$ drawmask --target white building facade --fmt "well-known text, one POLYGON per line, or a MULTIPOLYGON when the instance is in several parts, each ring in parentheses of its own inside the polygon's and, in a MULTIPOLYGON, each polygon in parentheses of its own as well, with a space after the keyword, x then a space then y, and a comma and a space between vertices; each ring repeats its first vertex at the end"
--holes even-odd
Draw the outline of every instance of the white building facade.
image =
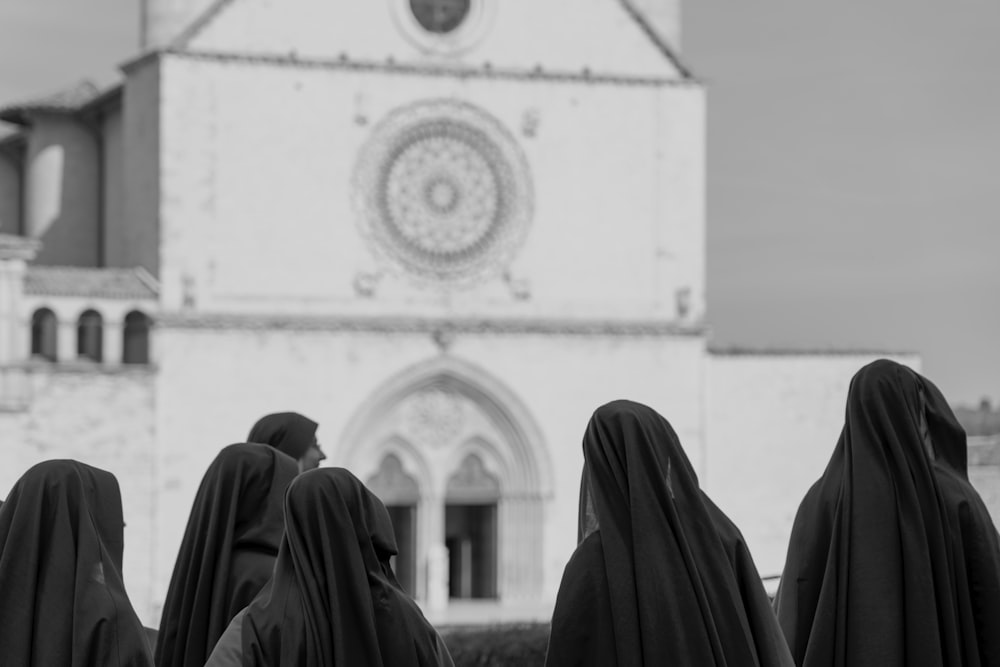
POLYGON ((155 625, 194 493, 209 461, 264 413, 294 409, 320 422, 319 437, 331 464, 351 468, 389 504, 402 550, 396 564, 401 579, 436 622, 546 618, 575 539, 583 428, 596 406, 619 397, 646 402, 671 420, 707 491, 744 531, 763 575, 779 573, 797 502, 822 470, 839 433, 848 380, 872 353, 756 354, 709 351, 705 296, 705 91, 678 58, 679 12, 673 0, 372 0, 350 6, 318 0, 147 0, 143 17, 148 49, 124 66, 122 85, 103 93, 85 87, 0 110, 19 130, 0 140, 0 364, 1 489, 37 460, 69 456, 112 470, 120 479, 126 512, 126 581, 143 621, 155 625))

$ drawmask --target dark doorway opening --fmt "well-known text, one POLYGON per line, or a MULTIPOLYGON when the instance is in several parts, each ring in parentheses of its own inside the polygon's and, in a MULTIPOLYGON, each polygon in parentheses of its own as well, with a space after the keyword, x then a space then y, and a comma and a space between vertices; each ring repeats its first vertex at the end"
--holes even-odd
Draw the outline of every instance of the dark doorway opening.
POLYGON ((449 554, 449 596, 454 599, 495 599, 497 595, 497 504, 450 504, 446 506, 446 544, 449 554))

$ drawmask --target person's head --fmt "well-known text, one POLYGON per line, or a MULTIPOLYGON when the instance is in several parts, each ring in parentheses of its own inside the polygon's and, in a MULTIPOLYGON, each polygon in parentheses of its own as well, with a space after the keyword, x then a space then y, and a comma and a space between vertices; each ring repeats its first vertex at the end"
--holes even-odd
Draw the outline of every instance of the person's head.
POLYGON ((98 664, 112 666, 153 664, 146 636, 124 589, 122 570, 124 520, 119 484, 112 473, 72 460, 53 460, 36 464, 17 481, 0 511, 0 598, 4 604, 0 635, 0 652, 4 664, 31 665, 98 664), (39 627, 44 629, 44 641, 39 641, 39 627))
POLYGON ((359 543, 370 542, 373 552, 379 561, 387 561, 397 550, 391 519, 383 503, 351 472, 342 468, 332 467, 300 475, 290 484, 285 500, 286 531, 294 535, 301 529, 313 526, 309 522, 318 517, 323 526, 335 532, 357 535, 359 543))
POLYGON ((319 445, 316 435, 318 424, 312 420, 298 413, 293 412, 272 413, 263 417, 253 426, 247 438, 248 442, 266 444, 297 460, 301 471, 311 470, 319 466, 320 461, 326 458, 319 445))
POLYGON ((861 368, 852 379, 847 397, 846 426, 860 433, 870 434, 869 441, 884 447, 890 442, 899 441, 915 452, 921 448, 931 461, 942 461, 964 476, 967 467, 965 433, 940 390, 929 380, 906 366, 881 358, 861 368))
POLYGON ((321 448, 317 438, 314 436, 312 443, 303 455, 298 459, 299 471, 304 472, 318 468, 321 461, 325 460, 326 456, 321 448))

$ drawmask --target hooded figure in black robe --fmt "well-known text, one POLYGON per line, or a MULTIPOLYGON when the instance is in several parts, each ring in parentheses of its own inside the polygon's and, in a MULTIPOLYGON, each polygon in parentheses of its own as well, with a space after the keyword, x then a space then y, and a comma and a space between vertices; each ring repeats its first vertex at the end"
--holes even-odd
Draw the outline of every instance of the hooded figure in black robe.
POLYGON ((286 531, 271 582, 243 614, 242 622, 235 619, 222 643, 240 645, 239 655, 213 656, 212 665, 288 667, 452 667, 452 660, 439 636, 410 597, 400 587, 388 563, 397 550, 389 514, 382 502, 348 471, 340 468, 326 468, 303 473, 290 485, 285 502, 286 531), (239 642, 229 635, 239 633, 239 642))
POLYGON ((319 448, 316 436, 318 423, 296 412, 283 412, 265 415, 253 426, 247 438, 248 442, 266 444, 303 463, 300 467, 306 470, 317 467, 320 461, 326 458, 319 448))
POLYGON ((697 478, 670 424, 649 407, 626 401, 615 401, 596 410, 588 425, 583 444, 585 462, 580 504, 579 545, 565 569, 554 611, 546 667, 631 667, 671 665, 746 667, 788 667, 793 663, 741 533, 699 488, 697 478))
POLYGON ((118 482, 112 474, 72 460, 42 462, 28 470, 16 483, 0 511, 0 664, 21 667, 135 667, 152 667, 153 661, 143 628, 125 592, 121 574, 123 551, 123 515, 118 482))
POLYGON ((908 368, 882 359, 861 369, 853 378, 848 395, 845 425, 825 473, 806 494, 795 519, 784 572, 774 604, 797 665, 808 667, 1000 667, 1000 549, 997 532, 983 503, 968 481, 965 434, 938 388, 908 368))
POLYGON ((234 444, 223 449, 207 470, 197 493, 178 555, 164 606, 156 648, 157 667, 185 667, 204 664, 215 644, 233 617, 255 597, 270 577, 283 531, 282 501, 286 488, 298 471, 296 463, 276 449, 262 444, 234 444))

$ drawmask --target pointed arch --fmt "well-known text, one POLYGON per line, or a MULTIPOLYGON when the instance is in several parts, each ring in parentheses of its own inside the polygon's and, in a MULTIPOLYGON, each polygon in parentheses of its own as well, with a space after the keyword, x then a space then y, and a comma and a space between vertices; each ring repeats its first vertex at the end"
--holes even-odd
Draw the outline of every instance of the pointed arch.
POLYGON ((429 493, 425 483, 421 485, 420 481, 430 479, 431 472, 426 460, 412 443, 398 436, 394 436, 377 443, 365 458, 368 464, 362 467, 352 467, 347 464, 348 468, 355 471, 360 479, 368 481, 378 475, 386 459, 392 457, 399 461, 405 474, 416 479, 418 484, 418 490, 420 497, 425 497, 429 493))
POLYGON ((455 592, 449 588, 447 574, 454 563, 446 546, 449 512, 462 511, 470 498, 468 493, 449 499, 449 483, 455 492, 455 475, 468 472, 462 465, 471 460, 479 477, 496 480, 495 495, 478 498, 487 514, 493 512, 494 538, 485 542, 490 566, 479 573, 484 583, 480 591, 485 597, 508 602, 535 599, 542 584, 545 504, 553 492, 552 467, 541 430, 530 412, 513 391, 484 369, 447 354, 410 367, 390 378, 360 405, 341 433, 334 458, 347 468, 371 474, 388 454, 398 454, 408 470, 418 475, 421 498, 417 513, 417 591, 432 609, 440 609, 455 592))
POLYGON ((450 391, 469 399, 485 412, 505 438, 510 468, 507 472, 505 495, 551 497, 553 492, 552 469, 547 447, 540 428, 529 410, 515 393, 491 374, 478 366, 451 356, 442 356, 410 367, 390 378, 364 402, 348 422, 340 438, 338 447, 339 459, 347 465, 357 462, 365 443, 365 434, 388 413, 407 398, 423 390, 438 388, 450 391))

